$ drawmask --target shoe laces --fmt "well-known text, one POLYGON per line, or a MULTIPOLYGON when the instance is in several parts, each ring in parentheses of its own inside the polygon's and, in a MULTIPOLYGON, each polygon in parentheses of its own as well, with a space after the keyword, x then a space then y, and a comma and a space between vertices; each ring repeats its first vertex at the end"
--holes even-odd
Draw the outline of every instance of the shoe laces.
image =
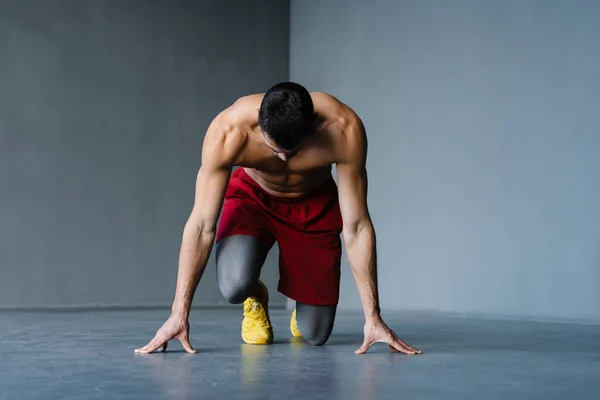
POLYGON ((258 300, 254 298, 250 298, 246 303, 244 309, 244 314, 247 319, 245 324, 248 328, 252 328, 257 325, 262 326, 270 326, 265 309, 262 305, 258 300))

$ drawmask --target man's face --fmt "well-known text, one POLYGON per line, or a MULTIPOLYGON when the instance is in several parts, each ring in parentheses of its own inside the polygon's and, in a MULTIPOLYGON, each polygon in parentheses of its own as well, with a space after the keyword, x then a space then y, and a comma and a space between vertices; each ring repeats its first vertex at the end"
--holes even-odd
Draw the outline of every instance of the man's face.
POLYGON ((298 154, 302 147, 301 143, 296 149, 292 150, 284 150, 279 148, 269 139, 267 135, 263 134, 264 139, 267 146, 273 151, 274 155, 283 161, 287 161, 293 157, 298 154))

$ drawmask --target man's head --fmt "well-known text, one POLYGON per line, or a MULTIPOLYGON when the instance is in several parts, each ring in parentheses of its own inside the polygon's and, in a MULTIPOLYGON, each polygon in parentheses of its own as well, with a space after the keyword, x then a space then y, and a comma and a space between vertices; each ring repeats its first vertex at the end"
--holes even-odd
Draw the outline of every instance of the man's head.
POLYGON ((278 156, 284 160, 291 158, 300 150, 304 141, 312 132, 315 115, 312 99, 308 91, 301 85, 290 82, 284 82, 271 87, 264 96, 259 111, 259 124, 267 144, 278 156))

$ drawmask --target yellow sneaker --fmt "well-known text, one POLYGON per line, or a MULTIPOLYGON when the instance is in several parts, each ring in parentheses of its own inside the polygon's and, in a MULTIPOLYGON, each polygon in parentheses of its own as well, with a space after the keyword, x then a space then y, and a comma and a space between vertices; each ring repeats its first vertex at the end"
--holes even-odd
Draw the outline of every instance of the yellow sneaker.
POLYGON ((294 310, 291 317, 290 326, 290 330, 293 336, 296 337, 302 337, 301 333, 298 327, 296 316, 296 309, 294 309, 294 310))
POLYGON ((268 291, 263 282, 259 280, 259 290, 260 294, 255 297, 249 297, 245 300, 241 334, 245 343, 252 344, 259 344, 261 345, 273 343, 273 331, 268 312, 268 291))

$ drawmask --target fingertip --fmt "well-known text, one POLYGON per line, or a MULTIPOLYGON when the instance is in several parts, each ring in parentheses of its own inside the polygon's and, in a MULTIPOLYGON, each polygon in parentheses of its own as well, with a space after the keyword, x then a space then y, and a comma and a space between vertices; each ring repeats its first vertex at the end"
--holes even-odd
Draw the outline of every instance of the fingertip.
POLYGON ((183 346, 185 351, 190 354, 195 354, 196 352, 196 350, 188 344, 183 346))

